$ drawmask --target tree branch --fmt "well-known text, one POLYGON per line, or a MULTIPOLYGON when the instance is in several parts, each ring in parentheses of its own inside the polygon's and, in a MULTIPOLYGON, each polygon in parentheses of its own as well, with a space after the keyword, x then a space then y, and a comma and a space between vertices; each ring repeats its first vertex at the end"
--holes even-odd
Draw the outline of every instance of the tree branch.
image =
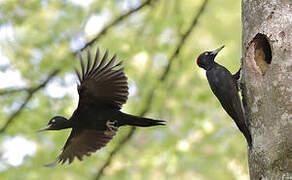
POLYGON ((94 38, 90 41, 85 44, 80 50, 76 51, 76 53, 82 51, 91 45, 96 41, 100 39, 109 29, 117 24, 119 24, 122 20, 126 18, 132 14, 140 10, 144 7, 150 4, 152 0, 147 0, 139 6, 135 8, 130 10, 124 14, 118 17, 109 24, 102 29, 96 36, 95 38, 94 38))
MULTIPOLYGON (((133 126, 127 134, 123 137, 119 143, 110 153, 108 157, 103 165, 98 172, 95 179, 98 180, 102 177, 103 174, 105 169, 110 165, 113 159, 114 155, 118 153, 122 148, 131 138, 134 134, 136 130, 136 127, 133 126)), ((156 88, 153 88, 149 94, 149 95, 146 100, 147 102, 145 103, 146 105, 139 114, 139 116, 144 116, 150 109, 154 93, 154 89, 156 88)))
POLYGON ((161 77, 161 81, 164 81, 167 75, 168 74, 174 60, 179 54, 181 49, 184 44, 186 39, 190 34, 193 29, 197 24, 199 18, 203 12, 205 8, 208 1, 209 0, 205 0, 200 8, 198 13, 197 14, 194 18, 191 25, 188 29, 182 36, 182 37, 179 42, 178 46, 177 46, 175 51, 174 52, 170 57, 169 62, 166 68, 161 77))
POLYGON ((3 95, 15 93, 25 91, 29 91, 29 88, 24 87, 22 88, 11 88, 3 89, 0 91, 0 95, 3 95))
POLYGON ((0 132, 0 134, 4 132, 13 121, 22 111, 27 104, 31 99, 36 92, 41 89, 45 87, 50 80, 59 73, 59 70, 57 69, 51 73, 42 83, 37 86, 33 88, 31 88, 15 89, 14 92, 21 91, 25 90, 28 94, 27 96, 18 109, 11 114, 8 118, 5 124, 1 127, 0 132))
MULTIPOLYGON (((168 66, 166 67, 164 72, 159 79, 160 79, 153 87, 146 99, 146 105, 139 114, 139 116, 143 116, 150 110, 151 104, 152 104, 155 90, 158 86, 158 84, 159 84, 165 81, 167 76, 169 75, 169 72, 174 60, 178 56, 181 49, 186 39, 187 39, 191 32, 197 24, 197 22, 205 7, 208 1, 209 0, 205 0, 202 5, 198 13, 193 20, 191 25, 183 35, 182 35, 180 40, 174 52, 170 57, 168 66)), ((110 154, 101 168, 97 174, 95 179, 98 180, 103 176, 104 172, 104 171, 111 163, 114 157, 122 148, 131 138, 134 134, 136 130, 136 128, 135 127, 131 127, 130 131, 123 137, 119 143, 110 153, 110 154)))

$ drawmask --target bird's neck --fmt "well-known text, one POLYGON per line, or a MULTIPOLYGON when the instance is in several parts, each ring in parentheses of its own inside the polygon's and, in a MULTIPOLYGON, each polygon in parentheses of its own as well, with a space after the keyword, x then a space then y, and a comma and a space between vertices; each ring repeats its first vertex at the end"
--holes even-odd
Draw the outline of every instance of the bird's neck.
POLYGON ((73 126, 72 120, 71 119, 67 119, 69 120, 63 121, 61 129, 63 129, 72 128, 73 126))
POLYGON ((209 62, 211 63, 207 65, 209 66, 206 67, 206 71, 208 71, 218 66, 219 64, 218 65, 215 61, 211 61, 213 62, 209 62))
POLYGON ((73 126, 72 125, 72 121, 68 120, 69 121, 65 124, 64 125, 63 129, 72 128, 73 126))

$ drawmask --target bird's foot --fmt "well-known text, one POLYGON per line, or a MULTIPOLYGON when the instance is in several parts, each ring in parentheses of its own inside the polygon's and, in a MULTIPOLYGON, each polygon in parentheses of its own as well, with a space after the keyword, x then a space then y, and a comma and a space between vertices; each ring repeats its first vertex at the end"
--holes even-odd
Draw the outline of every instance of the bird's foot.
POLYGON ((117 123, 119 123, 115 120, 113 121, 109 120, 106 122, 107 130, 105 132, 106 135, 114 135, 115 133, 118 129, 117 123))

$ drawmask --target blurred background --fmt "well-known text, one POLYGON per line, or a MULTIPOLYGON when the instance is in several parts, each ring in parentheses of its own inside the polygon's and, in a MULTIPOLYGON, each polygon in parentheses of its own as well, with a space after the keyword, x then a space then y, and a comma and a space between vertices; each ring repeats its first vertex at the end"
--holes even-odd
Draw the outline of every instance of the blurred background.
POLYGON ((224 44, 226 46, 217 57, 217 62, 224 65, 234 74, 240 66, 241 50, 241 12, 240 1, 228 0, 147 0, 5 0, 0 3, 0 179, 41 179, 45 180, 58 179, 70 180, 81 179, 136 179, 174 180, 178 179, 207 180, 211 179, 238 180, 248 179, 247 153, 245 141, 230 118, 223 110, 210 89, 203 70, 199 69, 195 62, 198 55, 205 50, 212 50, 224 44), (128 77, 130 95, 127 103, 121 111, 167 121, 167 127, 139 128, 122 127, 109 145, 81 162, 76 159, 72 165, 60 165, 53 168, 47 168, 42 165, 53 161, 59 154, 70 132, 69 130, 39 133, 35 131, 47 124, 50 118, 56 115, 62 115, 69 118, 77 105, 78 95, 76 88, 77 78, 74 73, 73 66, 78 64, 77 56, 85 48, 90 46, 94 52, 98 46, 103 53, 107 48, 112 56, 116 52, 120 60, 124 61, 125 70, 128 77))

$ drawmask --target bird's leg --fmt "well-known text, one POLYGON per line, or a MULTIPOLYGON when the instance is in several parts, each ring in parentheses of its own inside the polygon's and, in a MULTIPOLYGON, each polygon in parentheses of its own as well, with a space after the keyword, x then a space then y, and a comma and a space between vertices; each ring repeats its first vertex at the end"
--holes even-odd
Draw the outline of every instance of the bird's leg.
POLYGON ((239 90, 238 83, 240 77, 241 67, 236 73, 232 75, 233 80, 236 87, 237 91, 239 90))
POLYGON ((115 133, 118 129, 117 123, 118 123, 116 120, 112 121, 113 120, 109 120, 106 122, 107 130, 105 132, 106 135, 114 135, 115 133))

